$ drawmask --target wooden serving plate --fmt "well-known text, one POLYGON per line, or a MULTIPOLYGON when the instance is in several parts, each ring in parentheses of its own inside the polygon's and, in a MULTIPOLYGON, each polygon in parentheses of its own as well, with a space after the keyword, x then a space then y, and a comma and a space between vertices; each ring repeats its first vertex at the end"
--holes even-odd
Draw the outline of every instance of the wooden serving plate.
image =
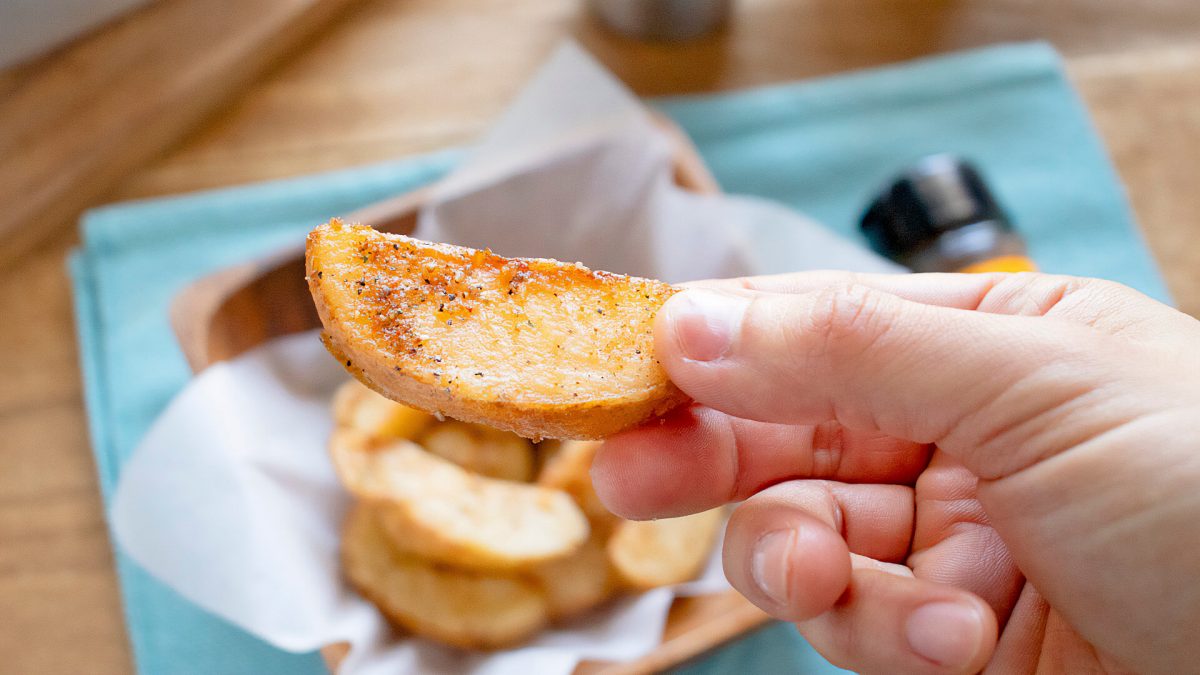
MULTIPOLYGON (((305 280, 303 245, 300 241, 296 246, 245 264, 227 268, 199 279, 178 293, 170 305, 171 324, 191 368, 196 374, 215 363, 235 357, 271 339, 321 327, 305 280)), ((629 662, 581 662, 575 674, 638 675, 675 667, 766 623, 770 618, 734 591, 709 595, 677 599, 670 609, 661 644, 646 656, 629 662)), ((407 234, 415 228, 420 207, 428 199, 428 188, 373 204, 344 216, 345 221, 362 223, 382 231, 407 234)), ((715 193, 720 189, 688 139, 669 120, 657 120, 674 141, 674 179, 679 186, 700 193, 715 193)), ((344 643, 323 648, 321 653, 333 671, 346 652, 344 643)))

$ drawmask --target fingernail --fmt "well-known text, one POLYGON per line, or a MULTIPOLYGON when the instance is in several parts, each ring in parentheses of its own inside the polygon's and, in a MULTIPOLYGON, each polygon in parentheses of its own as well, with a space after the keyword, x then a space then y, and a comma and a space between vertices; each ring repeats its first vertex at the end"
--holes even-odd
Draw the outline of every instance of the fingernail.
POLYGON ((983 619, 977 608, 969 605, 950 602, 938 602, 922 606, 910 614, 905 624, 906 636, 911 649, 917 654, 936 664, 953 668, 966 666, 978 650, 983 628, 983 619))
POLYGON ((766 534, 757 541, 752 551, 751 571, 754 582, 761 592, 777 604, 784 605, 789 604, 790 566, 791 555, 797 538, 795 530, 778 530, 766 534))
POLYGON ((701 289, 688 289, 671 298, 666 307, 666 319, 670 322, 683 356, 694 361, 712 361, 720 358, 726 354, 739 327, 748 303, 747 299, 738 296, 701 289))

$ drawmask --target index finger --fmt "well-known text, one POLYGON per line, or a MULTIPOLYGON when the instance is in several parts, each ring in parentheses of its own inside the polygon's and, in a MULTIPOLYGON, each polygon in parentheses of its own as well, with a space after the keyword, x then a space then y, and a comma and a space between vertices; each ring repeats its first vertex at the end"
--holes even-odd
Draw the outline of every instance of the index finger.
POLYGON ((946 308, 997 314, 1032 316, 1058 316, 1111 333, 1168 339, 1173 331, 1163 330, 1164 326, 1187 326, 1190 334, 1194 328, 1194 320, 1117 282, 1043 273, 970 273, 870 274, 828 270, 688 282, 685 287, 706 288, 728 292, 756 292, 782 294, 809 293, 830 288, 858 286, 875 290, 912 302, 946 308))
POLYGON ((740 501, 770 485, 797 478, 823 478, 837 481, 912 484, 928 461, 929 447, 889 438, 878 433, 848 430, 835 423, 807 426, 766 423, 737 418, 700 405, 675 411, 664 419, 608 438, 593 461, 592 477, 598 495, 610 510, 624 517, 638 519, 669 517, 698 512, 732 501, 740 501))
POLYGON ((730 291, 753 291, 788 294, 807 293, 831 287, 858 285, 875 289, 915 302, 959 309, 978 309, 988 295, 1006 275, 1000 274, 964 274, 942 273, 902 274, 870 274, 833 270, 819 270, 771 275, 695 281, 684 286, 730 291))

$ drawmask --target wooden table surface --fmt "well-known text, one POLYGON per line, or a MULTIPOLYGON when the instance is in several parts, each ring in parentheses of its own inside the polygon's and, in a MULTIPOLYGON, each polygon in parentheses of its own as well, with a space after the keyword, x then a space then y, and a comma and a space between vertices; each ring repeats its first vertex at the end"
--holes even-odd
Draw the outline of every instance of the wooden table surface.
MULTIPOLYGON (((718 36, 680 45, 642 44, 612 36, 589 23, 577 0, 383 0, 362 2, 303 51, 256 82, 232 105, 185 138, 169 153, 130 173, 104 201, 151 196, 285 176, 402 156, 464 142, 481 131, 561 38, 573 35, 642 95, 719 91, 824 74, 999 41, 1046 38, 1067 56, 1071 72, 1125 181, 1140 221, 1180 307, 1200 316, 1200 174, 1200 5, 1192 0, 1065 0, 1049 4, 1023 0, 740 0, 734 23, 718 36)), ((0 664, 13 673, 128 673, 132 667, 86 431, 64 258, 76 239, 69 228, 0 271, 0 459, 0 664)), ((19 87, 29 68, 0 77, 0 95, 19 87)))

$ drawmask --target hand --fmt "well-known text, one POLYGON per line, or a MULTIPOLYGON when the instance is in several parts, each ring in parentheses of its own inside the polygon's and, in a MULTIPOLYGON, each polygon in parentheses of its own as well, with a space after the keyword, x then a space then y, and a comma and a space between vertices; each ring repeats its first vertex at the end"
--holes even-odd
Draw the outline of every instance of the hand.
POLYGON ((1037 274, 861 276, 837 273, 808 273, 700 284, 674 296, 657 315, 656 350, 669 375, 697 404, 666 419, 608 439, 593 464, 598 494, 617 515, 640 519, 681 515, 742 500, 731 518, 724 546, 724 568, 732 585, 769 614, 792 621, 818 651, 839 666, 866 672, 972 672, 1195 671, 1200 663, 1200 322, 1114 283, 1037 274))

